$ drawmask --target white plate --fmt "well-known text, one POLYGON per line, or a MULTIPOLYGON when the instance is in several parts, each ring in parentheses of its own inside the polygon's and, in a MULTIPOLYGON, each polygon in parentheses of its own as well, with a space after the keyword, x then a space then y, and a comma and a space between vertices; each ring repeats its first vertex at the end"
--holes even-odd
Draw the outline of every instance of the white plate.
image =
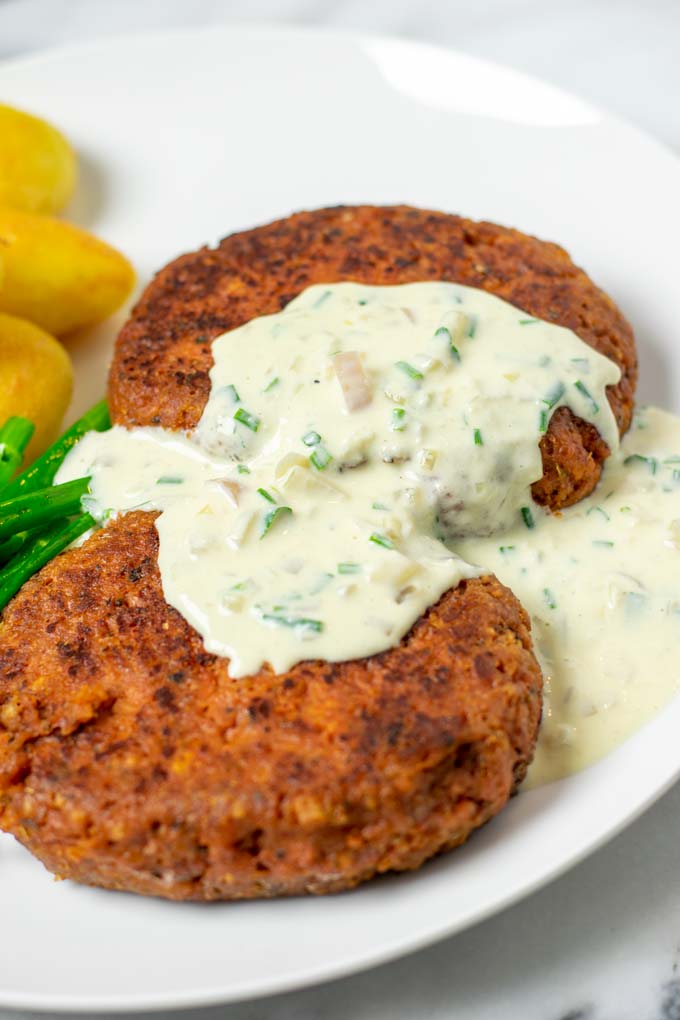
MULTIPOLYGON (((513 72, 454 53, 401 42, 295 30, 238 27, 125 38, 52 53, 0 66, 0 98, 46 116, 64 129, 81 153, 84 177, 70 216, 118 245, 134 259, 142 282, 173 255, 300 208, 347 202, 405 202, 487 218, 561 242, 615 298, 637 328, 642 368, 641 395, 678 409, 680 382, 678 259, 680 164, 656 143, 566 94, 513 72)), ((627 824, 666 789, 680 771, 680 700, 611 756, 586 772, 516 798, 504 813, 463 847, 412 875, 382 879, 349 894, 326 898, 202 906, 173 904, 54 882, 10 837, 0 837, 0 898, 4 936, 0 962, 0 1005, 40 1009, 85 1010, 166 1008, 233 1000, 298 987, 385 961, 463 928, 511 903, 563 871, 627 824)), ((96 400, 104 388, 104 369, 116 323, 112 322, 73 346, 79 377, 74 413, 96 400)))

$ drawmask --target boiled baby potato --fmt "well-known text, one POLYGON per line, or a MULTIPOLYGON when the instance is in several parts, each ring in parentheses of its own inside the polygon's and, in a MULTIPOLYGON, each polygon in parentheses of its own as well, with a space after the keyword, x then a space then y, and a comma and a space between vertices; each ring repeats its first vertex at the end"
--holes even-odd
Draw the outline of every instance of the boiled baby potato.
POLYGON ((0 103, 0 204, 35 213, 56 213, 64 207, 73 193, 77 175, 76 155, 63 135, 44 120, 0 103))
POLYGON ((0 311, 28 319, 55 335, 60 336, 78 328, 94 324, 108 317, 128 296, 134 282, 134 271, 125 257, 113 248, 82 229, 57 219, 26 213, 6 207, 0 207, 0 261, 2 265, 0 289, 0 311))
POLYGON ((63 417, 71 398, 73 383, 73 373, 70 359, 66 351, 56 339, 30 322, 0 313, 0 425, 13 415, 19 415, 31 420, 35 426, 35 432, 24 455, 24 466, 36 457, 58 436, 63 417))

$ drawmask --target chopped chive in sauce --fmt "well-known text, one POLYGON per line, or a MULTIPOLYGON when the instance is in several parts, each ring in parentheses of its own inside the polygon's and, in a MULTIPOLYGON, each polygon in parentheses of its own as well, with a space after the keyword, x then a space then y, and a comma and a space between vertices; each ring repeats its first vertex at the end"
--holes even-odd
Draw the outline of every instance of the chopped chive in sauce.
POLYGON ((557 604, 556 599, 554 593, 548 588, 543 588, 543 595, 547 606, 551 609, 557 609, 557 604))
POLYGON ((267 535, 276 522, 284 516, 292 513, 292 509, 287 506, 276 506, 274 509, 267 513, 264 519, 263 529, 260 537, 263 538, 267 535))
POLYGON ((285 616, 274 613, 262 613, 261 617, 263 621, 280 625, 292 628, 300 628, 317 633, 321 633, 324 628, 323 622, 317 620, 306 618, 285 616))
POLYGON ((389 550, 395 549, 395 546, 391 539, 378 533, 372 533, 369 540, 375 544, 389 550))
POLYGON ((347 562, 337 564, 337 570, 338 574, 344 575, 357 574, 361 572, 361 565, 357 563, 347 562))
MULTIPOLYGON (((309 590, 309 595, 315 595, 322 591, 333 579, 334 575, 331 573, 323 573, 317 581, 309 590)), ((301 596, 290 596, 298 600, 301 596)))
POLYGON ((231 398, 234 403, 240 403, 240 397, 238 392, 233 384, 229 384, 224 387, 224 392, 228 394, 231 398))
POLYGON ((531 324, 541 321, 537 318, 527 318, 518 320, 519 325, 524 325, 531 324))
POLYGON ((476 334, 478 323, 478 317, 475 315, 469 315, 468 318, 468 323, 467 327, 466 334, 470 339, 474 339, 476 334))
POLYGON ((455 361, 460 362, 461 360, 460 352, 453 342, 451 332, 446 326, 439 326, 434 334, 434 337, 444 337, 448 342, 450 354, 455 361))
POLYGON ((247 411, 243 408, 239 408, 234 414, 234 419, 252 431, 257 433, 260 423, 260 419, 247 411))
POLYGON ((607 540, 593 540, 591 545, 598 547, 607 547, 609 548, 614 547, 615 542, 607 540))
POLYGON ((183 484, 185 480, 183 477, 179 476, 163 475, 158 478, 156 482, 157 485, 174 485, 183 484))
POLYGON ((663 465, 680 465, 680 456, 673 456, 663 460, 663 465))
POLYGON ((475 428, 473 431, 474 445, 479 446, 483 446, 484 444, 482 434, 480 428, 475 428))
POLYGON ((590 401, 594 414, 599 413, 599 406, 585 385, 581 380, 574 381, 574 386, 584 397, 590 401))
POLYGON ((571 363, 580 367, 583 372, 588 373, 590 369, 590 364, 588 359, 580 357, 570 358, 571 363))
POLYGON ((323 445, 317 445, 310 457, 310 461, 315 468, 320 471, 325 469, 332 460, 332 456, 323 445))
POLYGON ((550 410, 555 406, 565 393, 565 385, 560 381, 553 387, 543 399, 543 401, 550 410))
POLYGON ((547 431, 549 422, 549 415, 547 409, 543 409, 540 413, 539 418, 539 432, 544 433, 547 431))
POLYGON ((302 437, 302 441, 305 445, 309 447, 318 445, 321 441, 321 437, 319 433, 315 431, 310 431, 302 437))
POLYGON ((380 502, 372 502, 372 508, 381 511, 389 511, 390 508, 384 504, 380 502))
POLYGON ((368 299, 363 298, 359 298, 361 299, 358 299, 358 303, 360 306, 364 306, 368 303, 368 299))
POLYGON ((264 499, 270 503, 275 504, 276 500, 270 495, 270 493, 265 489, 261 487, 257 489, 258 494, 262 496, 264 499))
POLYGON ((406 361, 399 361, 394 364, 410 378, 415 381, 419 381, 424 378, 423 373, 406 361))
POLYGON ((237 472, 240 474, 250 474, 250 470, 246 465, 242 464, 238 464, 237 468, 237 472))
POLYGON ((533 515, 530 508, 527 506, 521 507, 521 515, 525 525, 528 529, 532 529, 535 527, 535 523, 533 515))
POLYGON ((680 469, 674 469, 672 475, 673 481, 677 482, 680 481, 680 469))
POLYGON ((506 554, 506 553, 514 551, 516 547, 513 545, 510 545, 506 546, 500 546, 498 551, 502 554, 506 554))
POLYGON ((405 419, 406 415, 406 411, 402 408, 398 407, 393 409, 392 414, 392 422, 391 429, 395 431, 402 431, 406 428, 406 423, 405 419))
POLYGON ((263 392, 268 393, 277 386, 280 382, 280 378, 277 376, 271 380, 265 388, 263 392))
POLYGON ((606 521, 610 521, 610 516, 601 506, 595 506, 588 509, 587 516, 589 516, 594 513, 599 513, 606 521))
POLYGON ((633 454, 623 459, 624 466, 628 466, 632 464, 639 463, 647 465, 652 475, 656 474, 658 463, 657 459, 653 457, 649 457, 638 454, 633 454))
POLYGON ((620 512, 625 513, 632 511, 630 506, 623 506, 621 507, 620 508, 620 512))
POLYGON ((313 306, 314 309, 321 307, 331 296, 331 291, 326 289, 322 294, 316 301, 313 306))

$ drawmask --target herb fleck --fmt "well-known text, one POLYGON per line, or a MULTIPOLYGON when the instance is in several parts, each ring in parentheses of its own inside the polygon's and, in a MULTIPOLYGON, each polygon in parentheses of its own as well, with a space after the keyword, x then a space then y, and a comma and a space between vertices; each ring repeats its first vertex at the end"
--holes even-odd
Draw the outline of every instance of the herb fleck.
POLYGON ((424 377, 422 372, 421 372, 409 363, 405 361, 399 361, 394 364, 410 378, 415 381, 421 381, 424 377))
POLYGON ((391 429, 395 431, 403 431, 406 426, 405 418, 406 416, 406 412, 403 408, 399 407, 392 410, 392 422, 391 429))
POLYGON ((657 459, 653 457, 649 457, 638 454, 633 454, 623 459, 624 466, 628 466, 637 463, 647 465, 652 475, 655 475, 657 471, 658 463, 657 459))
POLYGON ((263 538, 267 535, 276 522, 276 521, 289 514, 292 514, 292 509, 287 506, 276 506, 274 509, 267 513, 264 519, 263 529, 260 537, 263 538))
POLYGON ((260 419, 256 416, 250 413, 243 408, 238 408, 233 417, 237 421, 252 431, 257 433, 260 423, 260 419))
POLYGON ((361 572, 361 565, 357 563, 347 562, 337 564, 337 572, 342 575, 357 574, 361 572))
POLYGON ((372 533, 369 540, 375 544, 389 550, 395 549, 395 546, 391 539, 378 533, 372 533))
POLYGON ((535 527, 535 523, 533 515, 530 508, 527 506, 521 507, 521 515, 525 525, 528 529, 532 529, 535 527))
POLYGON ((591 404, 594 415, 599 412, 599 406, 584 383, 580 380, 574 381, 574 386, 591 404))
POLYGON ((298 628, 317 633, 321 633, 324 627, 323 623, 317 620, 306 618, 285 616, 274 613, 261 613, 262 621, 292 628, 298 628))
POLYGON ((310 461, 315 468, 320 471, 325 469, 332 460, 332 456, 325 447, 321 445, 317 445, 310 457, 310 461))

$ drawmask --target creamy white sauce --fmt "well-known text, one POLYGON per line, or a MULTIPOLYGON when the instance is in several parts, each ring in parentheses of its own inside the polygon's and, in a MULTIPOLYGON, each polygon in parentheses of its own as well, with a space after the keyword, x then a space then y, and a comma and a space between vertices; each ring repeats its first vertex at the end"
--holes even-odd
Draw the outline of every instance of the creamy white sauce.
POLYGON ((420 529, 428 535, 435 533, 435 518, 444 537, 489 533, 514 523, 531 484, 543 474, 538 443, 555 406, 564 405, 595 425, 612 449, 618 443, 618 431, 603 389, 621 378, 619 369, 567 329, 538 320, 482 290, 445 283, 421 283, 387 287, 343 283, 309 287, 277 315, 258 318, 214 341, 211 395, 195 436, 208 451, 243 460, 271 481, 271 470, 286 453, 309 456, 301 437, 314 430, 333 459, 325 476, 334 478, 344 467, 366 466, 347 480, 351 488, 381 486, 381 480, 373 475, 381 462, 389 464, 392 483, 409 487, 420 529), (337 376, 336 356, 357 351, 372 399, 358 410, 349 411, 337 376), (261 421, 256 433, 234 420, 234 386, 242 407, 261 421))
POLYGON ((531 616, 534 645, 542 663, 545 681, 545 703, 537 753, 528 777, 528 785, 536 785, 579 770, 605 754, 655 714, 680 687, 680 418, 650 407, 639 413, 619 452, 611 456, 595 494, 557 516, 536 509, 534 530, 519 526, 492 538, 467 540, 455 546, 461 556, 483 565, 512 589, 531 616))
POLYGON ((211 395, 193 436, 152 428, 92 433, 73 449, 56 481, 91 475, 90 511, 100 518, 135 508, 162 511, 156 522, 160 541, 159 564, 165 598, 201 633, 207 650, 228 657, 231 676, 245 676, 268 662, 277 672, 309 657, 335 661, 370 655, 396 645, 420 615, 460 579, 493 572, 514 591, 532 617, 534 641, 546 676, 546 709, 531 783, 545 781, 582 767, 610 749, 663 704, 680 685, 672 654, 680 634, 680 461, 680 420, 649 409, 618 451, 618 434, 604 390, 619 380, 619 369, 566 329, 541 321, 482 291, 445 282, 376 287, 347 283, 309 288, 279 314, 254 320, 214 341, 211 395), (531 501, 530 486, 542 473, 539 442, 556 407, 564 405, 595 425, 614 452, 595 495, 557 517, 545 513, 531 501))
POLYGON ((395 645, 425 609, 462 578, 480 573, 449 549, 455 535, 492 532, 530 513, 529 486, 542 472, 538 443, 553 410, 562 402, 594 422, 613 445, 617 431, 603 388, 619 378, 618 369, 565 329, 536 320, 483 291, 441 282, 379 287, 346 283, 309 288, 279 314, 256 319, 214 341, 211 398, 192 438, 152 428, 92 433, 74 448, 57 479, 92 476, 91 511, 99 517, 135 508, 158 510, 159 564, 165 598, 201 633, 207 650, 228 657, 233 677, 255 672, 267 661, 278 672, 307 657, 339 661, 373 654, 395 645))
POLYGON ((381 463, 371 475, 376 488, 352 485, 342 476, 325 476, 309 466, 306 458, 291 454, 281 456, 264 471, 252 468, 250 475, 237 475, 233 462, 209 457, 194 441, 156 429, 114 429, 84 437, 58 479, 90 473, 93 478, 91 512, 105 518, 108 508, 163 510, 156 524, 160 541, 158 560, 165 598, 198 630, 208 651, 230 658, 229 673, 237 678, 256 671, 267 661, 279 673, 302 659, 321 658, 333 661, 374 654, 396 643, 425 608, 461 579, 479 572, 415 527, 408 506, 408 496, 399 490, 391 470, 381 463), (374 508, 372 495, 391 502, 374 508), (281 506, 292 508, 272 518, 281 506))

